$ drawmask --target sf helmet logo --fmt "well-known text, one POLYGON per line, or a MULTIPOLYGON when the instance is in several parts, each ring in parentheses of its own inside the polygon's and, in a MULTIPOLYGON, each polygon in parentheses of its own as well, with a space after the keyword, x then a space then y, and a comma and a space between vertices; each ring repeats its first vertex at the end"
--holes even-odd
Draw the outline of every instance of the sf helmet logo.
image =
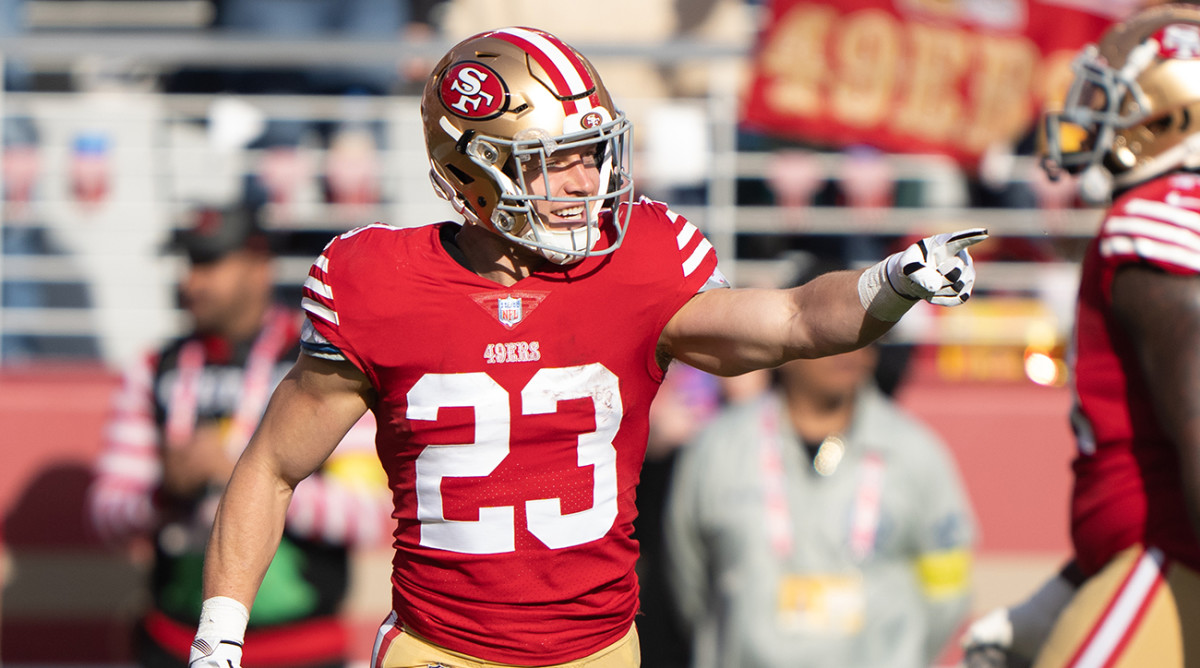
POLYGON ((1155 35, 1160 47, 1160 55, 1165 58, 1186 59, 1195 59, 1200 58, 1200 27, 1188 24, 1173 24, 1167 26, 1155 35))
POLYGON ((581 119, 581 124, 584 129, 593 129, 599 127, 603 122, 603 117, 597 112, 590 112, 581 119))
POLYGON ((461 62, 448 69, 443 78, 440 88, 440 95, 444 104, 456 115, 467 119, 486 120, 497 116, 506 108, 507 88, 499 74, 485 65, 475 62, 461 62))

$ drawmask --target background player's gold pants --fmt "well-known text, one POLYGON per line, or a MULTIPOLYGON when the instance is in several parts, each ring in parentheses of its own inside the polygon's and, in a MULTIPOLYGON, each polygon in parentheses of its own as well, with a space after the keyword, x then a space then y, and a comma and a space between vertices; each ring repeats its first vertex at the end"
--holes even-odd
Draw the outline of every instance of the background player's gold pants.
MULTIPOLYGON (((509 664, 493 663, 442 648, 431 643, 405 629, 389 638, 390 643, 383 647, 377 647, 373 662, 373 668, 429 668, 435 666, 443 668, 514 668, 509 664), (378 655, 382 649, 382 657, 378 655)), ((640 647, 636 627, 631 627, 630 631, 615 643, 589 656, 575 661, 546 668, 640 668, 640 647)))
POLYGON ((1063 611, 1035 663, 1035 668, 1147 668, 1200 668, 1200 574, 1165 557, 1157 549, 1134 546, 1123 551, 1098 573, 1088 579, 1063 611))

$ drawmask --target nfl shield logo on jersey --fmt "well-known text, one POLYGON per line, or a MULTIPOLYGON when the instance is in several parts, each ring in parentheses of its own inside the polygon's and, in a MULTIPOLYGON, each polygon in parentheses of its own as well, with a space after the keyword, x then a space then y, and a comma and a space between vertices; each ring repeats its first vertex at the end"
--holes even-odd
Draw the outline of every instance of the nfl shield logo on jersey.
POLYGON ((520 297, 504 297, 498 299, 498 317, 501 323, 509 327, 519 323, 522 319, 522 301, 520 297))

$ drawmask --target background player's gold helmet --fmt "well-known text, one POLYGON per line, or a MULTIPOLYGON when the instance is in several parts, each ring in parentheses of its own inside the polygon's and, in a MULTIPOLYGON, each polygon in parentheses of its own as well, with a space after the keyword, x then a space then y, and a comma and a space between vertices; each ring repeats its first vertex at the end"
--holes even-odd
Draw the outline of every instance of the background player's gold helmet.
POLYGON ((1146 9, 1109 29, 1098 44, 1086 47, 1071 65, 1075 76, 1060 112, 1046 114, 1044 164, 1052 174, 1061 169, 1074 173, 1099 172, 1116 187, 1128 187, 1176 168, 1200 168, 1200 7, 1170 3, 1146 9))
POLYGON ((590 62, 555 36, 532 28, 506 28, 469 37, 451 49, 436 65, 424 89, 421 108, 433 187, 471 223, 480 224, 560 264, 572 263, 590 255, 609 253, 621 244, 631 207, 618 205, 633 192, 629 161, 631 124, 615 106, 590 62), (531 196, 525 174, 539 171, 520 168, 532 161, 546 177, 545 160, 557 151, 594 150, 600 170, 599 191, 584 197, 531 196), (585 208, 587 224, 576 229, 551 228, 538 218, 532 204, 537 200, 574 203, 585 208), (606 210, 613 212, 602 217, 616 227, 614 237, 600 249, 595 248, 602 234, 601 215, 606 210))

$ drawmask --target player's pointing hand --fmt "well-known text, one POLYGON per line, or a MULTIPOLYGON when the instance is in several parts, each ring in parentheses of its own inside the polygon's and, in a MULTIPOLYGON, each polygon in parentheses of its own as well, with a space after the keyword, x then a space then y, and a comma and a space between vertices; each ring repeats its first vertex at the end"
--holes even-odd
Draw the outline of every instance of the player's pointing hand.
POLYGON ((872 316, 885 321, 896 321, 916 300, 924 300, 940 306, 954 306, 969 300, 976 274, 973 262, 967 248, 988 238, 987 229, 973 228, 957 232, 940 234, 925 238, 913 244, 903 251, 892 255, 865 271, 859 283, 860 301, 872 316))

